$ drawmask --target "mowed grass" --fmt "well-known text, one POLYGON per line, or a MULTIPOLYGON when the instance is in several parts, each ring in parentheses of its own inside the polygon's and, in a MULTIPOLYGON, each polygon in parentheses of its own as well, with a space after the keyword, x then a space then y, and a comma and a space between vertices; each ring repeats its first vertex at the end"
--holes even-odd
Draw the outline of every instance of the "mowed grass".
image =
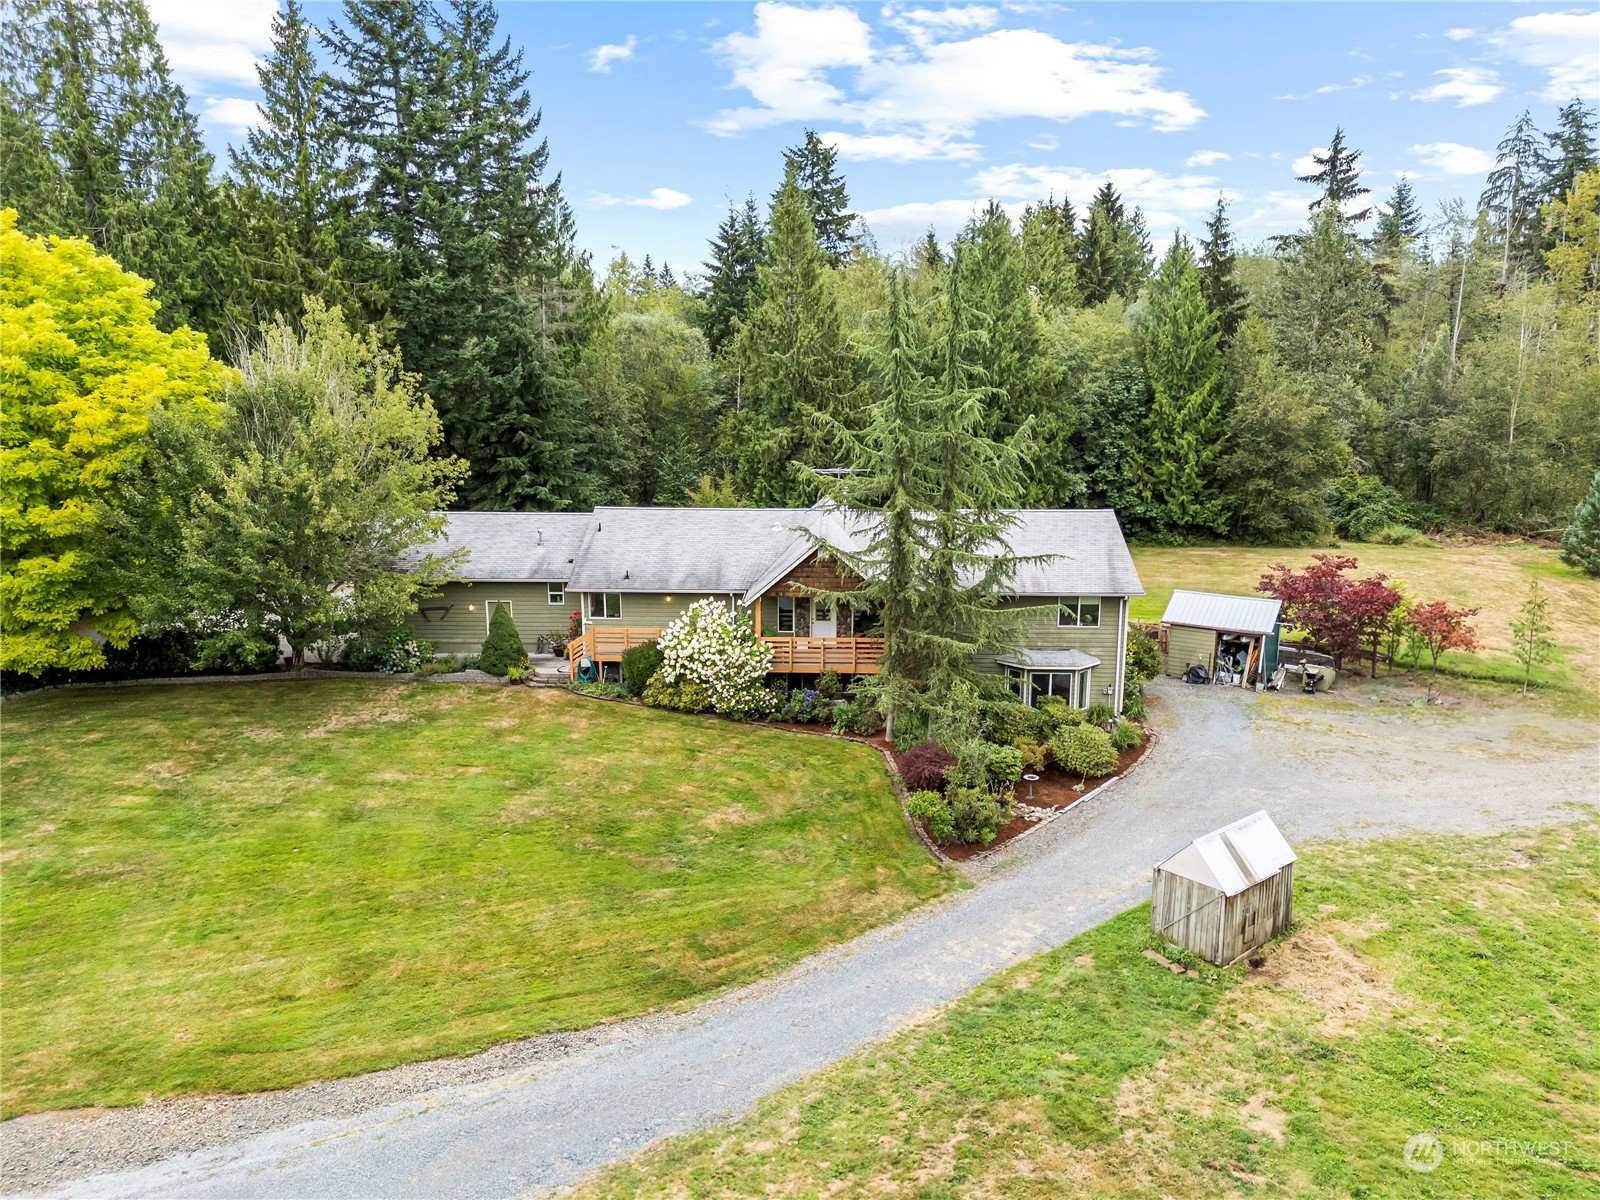
POLYGON ((907 832, 880 756, 860 745, 595 701, 560 692, 357 680, 252 683, 61 692, 4 704, 1 829, 4 1115, 60 1106, 140 1103, 147 1095, 264 1089, 484 1048, 500 1041, 678 1006, 756 978, 904 912, 954 885, 907 832))
POLYGON ((1298 927, 1268 950, 1263 968, 1215 969, 1150 938, 1146 904, 988 982, 933 1021, 775 1094, 739 1123, 675 1139, 611 1169, 579 1190, 586 1197, 1009 1197, 1018 1200, 1138 1196, 1600 1197, 1600 966, 1593 941, 1600 914, 1600 828, 1591 823, 1481 840, 1455 838, 1326 845, 1303 853, 1296 870, 1298 927), (1402 1149, 1415 1133, 1437 1136, 1445 1161, 1429 1174, 1408 1169, 1402 1149), (1156 946, 1199 972, 1175 976, 1141 953, 1156 946))
MULTIPOLYGON (((1593 694, 1600 693, 1600 582, 1560 562, 1558 552, 1529 544, 1422 547, 1346 543, 1336 552, 1358 558, 1360 575, 1380 571, 1403 583, 1408 594, 1420 600, 1440 599, 1482 611, 1473 621, 1483 649, 1475 655, 1447 654, 1440 668, 1460 674, 1521 684, 1521 668, 1512 658, 1510 625, 1527 595, 1529 583, 1537 578, 1549 598, 1558 658, 1535 672, 1535 681, 1593 694)), ((1308 564, 1317 547, 1275 548, 1217 546, 1213 547, 1136 547, 1131 551, 1147 594, 1133 601, 1130 614, 1137 620, 1158 621, 1175 588, 1252 595, 1260 577, 1274 563, 1298 568, 1308 564)))

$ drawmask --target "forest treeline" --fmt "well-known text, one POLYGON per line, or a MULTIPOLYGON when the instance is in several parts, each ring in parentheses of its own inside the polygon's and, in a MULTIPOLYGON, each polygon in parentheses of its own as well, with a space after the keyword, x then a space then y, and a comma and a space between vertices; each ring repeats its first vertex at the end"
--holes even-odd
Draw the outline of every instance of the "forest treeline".
POLYGON ((1223 537, 1282 543, 1458 524, 1532 533, 1563 528, 1600 467, 1600 190, 1594 110, 1575 99, 1539 125, 1526 113, 1509 130, 1479 198, 1424 214, 1405 179, 1379 200, 1362 183, 1359 153, 1338 130, 1307 181, 1317 189, 1303 230, 1260 246, 1241 246, 1221 198, 1200 236, 1154 247, 1141 214, 1106 183, 1091 198, 1042 197, 1015 220, 991 202, 947 245, 932 235, 904 253, 884 253, 853 214, 835 153, 809 132, 749 200, 730 209, 693 274, 621 253, 602 270, 576 248, 574 219, 541 132, 527 71, 484 0, 347 0, 339 18, 315 29, 292 1, 275 20, 273 53, 261 68, 262 122, 218 164, 207 151, 141 0, 11 0, 0 77, 0 206, 16 208, 23 233, 81 236, 151 283, 161 328, 203 331, 214 354, 243 364, 251 335, 270 319, 335 309, 364 337, 371 326, 431 399, 444 431, 436 453, 466 462, 455 503, 469 508, 578 508, 600 503, 810 504, 823 490, 816 468, 846 468, 878 388, 891 283, 902 266, 913 302, 935 304, 953 279, 977 320, 966 349, 987 437, 1028 447, 1012 504, 1115 507, 1132 536, 1169 541, 1223 537))

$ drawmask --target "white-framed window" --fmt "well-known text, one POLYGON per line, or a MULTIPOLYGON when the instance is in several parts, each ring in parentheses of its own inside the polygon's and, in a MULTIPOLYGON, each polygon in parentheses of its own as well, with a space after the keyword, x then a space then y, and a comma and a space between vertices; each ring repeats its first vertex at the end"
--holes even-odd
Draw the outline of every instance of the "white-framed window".
POLYGON ((1034 671, 1025 673, 1019 668, 1007 668, 1008 684, 1029 706, 1037 706, 1039 699, 1045 696, 1058 696, 1075 708, 1086 709, 1089 705, 1091 685, 1091 672, 1089 668, 1071 671, 1034 671))
POLYGON ((777 601, 777 631, 781 634, 793 634, 795 630, 796 598, 787 596, 778 596, 777 601))
POLYGON ((564 583, 559 583, 553 582, 548 584, 548 603, 552 605, 561 605, 565 603, 565 594, 564 583))
POLYGON ((588 615, 590 619, 621 619, 621 600, 620 593, 588 593, 588 615))
POLYGON ((1100 623, 1100 597, 1059 597, 1058 602, 1058 626, 1069 627, 1098 628, 1100 623))
POLYGON ((495 609, 502 606, 506 609, 508 616, 514 616, 512 600, 500 600, 498 601, 491 601, 484 606, 486 627, 486 636, 489 629, 495 609))

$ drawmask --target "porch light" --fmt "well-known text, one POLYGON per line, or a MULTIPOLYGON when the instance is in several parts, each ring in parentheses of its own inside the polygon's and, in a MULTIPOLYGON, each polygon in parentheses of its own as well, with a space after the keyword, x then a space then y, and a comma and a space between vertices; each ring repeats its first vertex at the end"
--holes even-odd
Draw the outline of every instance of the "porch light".
POLYGON ((670 595, 665 595, 665 603, 671 603, 674 598, 670 595))
POLYGON ((469 613, 474 613, 478 610, 475 604, 469 604, 469 613))

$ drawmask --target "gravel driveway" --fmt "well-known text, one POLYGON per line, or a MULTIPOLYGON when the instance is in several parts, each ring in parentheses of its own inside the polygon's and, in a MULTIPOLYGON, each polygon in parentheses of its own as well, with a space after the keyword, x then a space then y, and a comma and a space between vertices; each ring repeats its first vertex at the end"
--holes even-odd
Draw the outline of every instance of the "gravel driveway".
POLYGON ((925 1016, 998 970, 1085 930, 1146 897, 1150 865, 1194 836, 1265 806, 1292 840, 1429 831, 1476 832, 1592 816, 1598 797, 1593 732, 1580 722, 1533 721, 1513 704, 1452 712, 1418 708, 1389 689, 1381 702, 1352 689, 1335 697, 1266 696, 1164 683, 1153 688, 1164 735, 1131 776, 1028 836, 985 872, 978 886, 765 982, 679 1017, 660 1017, 500 1048, 473 1059, 427 1064, 265 1096, 166 1102, 141 1109, 30 1116, 3 1125, 7 1184, 77 1196, 318 1197, 508 1197, 559 1185, 656 1140, 738 1114, 766 1093, 925 1016))

